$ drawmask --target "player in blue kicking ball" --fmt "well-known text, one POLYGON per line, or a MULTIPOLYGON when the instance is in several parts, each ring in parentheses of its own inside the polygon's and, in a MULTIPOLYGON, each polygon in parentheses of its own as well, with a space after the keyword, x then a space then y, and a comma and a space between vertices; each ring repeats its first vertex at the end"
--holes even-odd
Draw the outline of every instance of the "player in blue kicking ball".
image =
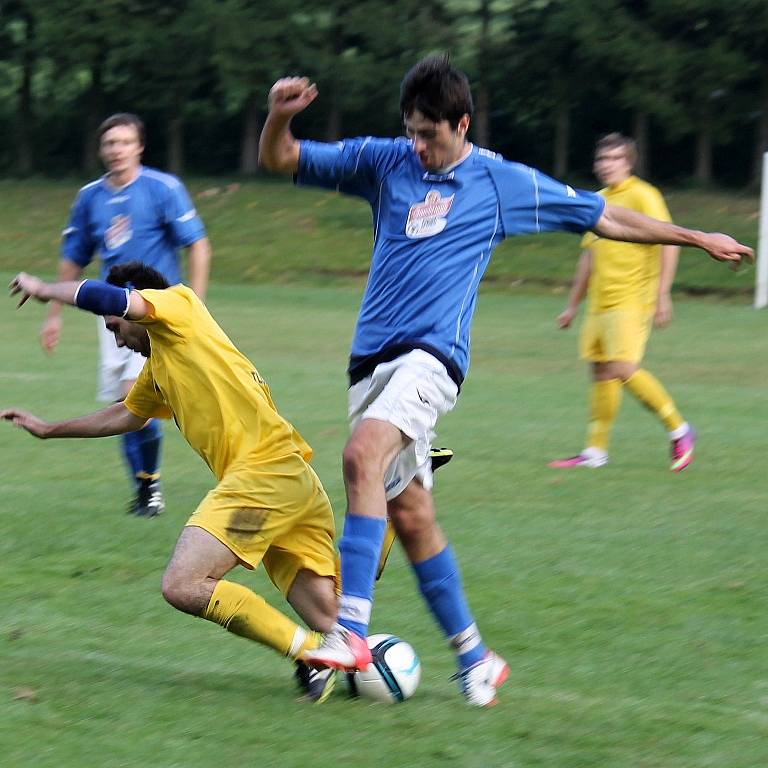
POLYGON ((349 670, 365 666, 371 659, 365 639, 371 614, 373 589, 388 516, 412 566, 421 592, 457 658, 459 687, 470 705, 491 706, 509 670, 504 660, 486 646, 465 597, 456 559, 436 519, 431 492, 430 446, 438 419, 454 407, 469 365, 470 328, 479 284, 494 248, 508 236, 560 230, 581 233, 588 230, 607 238, 698 246, 720 261, 738 262, 752 251, 726 235, 694 232, 607 204, 599 195, 575 189, 468 141, 473 105, 468 79, 444 55, 424 59, 410 70, 401 84, 400 108, 407 137, 392 139, 361 137, 330 143, 297 140, 290 131, 292 118, 313 103, 319 91, 306 77, 278 79, 269 94, 269 112, 260 141, 260 161, 269 170, 295 175, 297 182, 362 197, 373 209, 374 243, 370 272, 353 339, 349 367, 349 412, 352 431, 342 456, 348 508, 341 540, 341 593, 337 625, 319 648, 306 654, 311 664, 349 670))

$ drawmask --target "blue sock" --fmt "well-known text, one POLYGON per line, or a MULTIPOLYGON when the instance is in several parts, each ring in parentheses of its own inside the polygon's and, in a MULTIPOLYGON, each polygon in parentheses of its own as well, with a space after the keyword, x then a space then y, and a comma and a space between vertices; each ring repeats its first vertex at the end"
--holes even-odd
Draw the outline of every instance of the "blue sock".
POLYGON ((152 419, 145 427, 138 431, 127 433, 122 436, 122 449, 134 483, 138 483, 138 478, 151 477, 158 475, 160 451, 162 440, 162 427, 157 419, 152 419))
POLYGON ((382 546, 386 523, 385 519, 355 515, 348 512, 345 518, 343 534, 339 544, 341 564, 341 592, 338 623, 365 638, 370 618, 375 577, 382 546))
POLYGON ((163 432, 161 424, 158 419, 151 419, 146 426, 134 434, 137 436, 139 450, 141 458, 141 464, 140 475, 143 477, 153 478, 159 474, 160 449, 161 449, 163 432))
POLYGON ((480 661, 487 652, 466 601, 457 564, 450 547, 446 546, 444 550, 429 559, 412 565, 418 579, 420 590, 431 610, 456 653, 460 669, 465 669, 480 661))
POLYGON ((141 451, 140 453, 139 442, 136 432, 130 432, 122 435, 121 445, 123 454, 128 468, 129 474, 133 483, 137 484, 137 475, 141 472, 142 466, 141 451))

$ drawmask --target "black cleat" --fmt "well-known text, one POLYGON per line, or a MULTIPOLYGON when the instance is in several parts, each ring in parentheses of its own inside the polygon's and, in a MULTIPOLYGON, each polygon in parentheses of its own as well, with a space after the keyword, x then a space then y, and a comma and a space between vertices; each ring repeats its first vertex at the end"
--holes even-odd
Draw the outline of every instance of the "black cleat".
POLYGON ((430 449, 429 456, 431 460, 431 468, 434 473, 439 468, 450 462, 454 455, 454 452, 448 448, 433 448, 430 449))
POLYGON ((301 660, 296 660, 294 673, 298 686, 302 693, 302 699, 317 704, 323 703, 330 695, 335 685, 336 677, 336 670, 328 667, 316 669, 311 667, 301 660))
POLYGON ((159 480, 141 480, 139 483, 135 500, 130 511, 138 517, 154 517, 162 513, 165 508, 165 503, 161 492, 159 480))

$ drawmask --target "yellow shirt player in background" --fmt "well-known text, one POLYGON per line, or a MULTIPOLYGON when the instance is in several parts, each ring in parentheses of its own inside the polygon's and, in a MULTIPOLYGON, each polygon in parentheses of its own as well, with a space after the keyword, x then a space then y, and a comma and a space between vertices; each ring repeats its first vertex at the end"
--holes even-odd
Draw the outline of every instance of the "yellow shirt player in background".
MULTIPOLYGON (((588 233, 582 241, 582 250, 568 304, 557 320, 560 328, 569 328, 576 314, 582 298, 587 294, 587 314, 581 331, 580 356, 591 363, 593 380, 590 399, 590 420, 584 449, 576 456, 551 462, 553 468, 600 467, 607 463, 610 431, 619 408, 624 387, 658 417, 667 429, 671 445, 671 471, 680 472, 692 462, 696 434, 694 429, 682 418, 669 394, 655 377, 640 366, 652 325, 664 327, 672 318, 671 288, 679 255, 679 247, 628 243, 610 240, 588 233)), ((595 148, 594 173, 605 186, 601 193, 608 203, 630 209, 664 221, 671 221, 665 202, 656 188, 632 174, 638 153, 634 140, 613 132, 599 140, 595 148)))
MULTIPOLYGON (((20 305, 30 297, 67 303, 104 316, 107 329, 113 333, 117 344, 143 354, 148 360, 126 399, 89 415, 50 424, 16 408, 0 411, 0 416, 40 438, 67 437, 102 437, 139 429, 151 418, 173 418, 189 444, 205 461, 218 481, 186 523, 163 577, 162 594, 178 610, 213 621, 233 633, 262 643, 297 661, 333 626, 337 610, 333 514, 326 493, 308 462, 313 452, 299 434, 277 411, 268 387, 251 362, 235 347, 191 289, 179 284, 170 288, 161 274, 137 261, 112 267, 106 283, 92 280, 48 284, 23 272, 11 282, 11 294, 22 294, 20 305), (313 632, 301 627, 248 588, 222 578, 238 564, 254 569, 261 561, 274 583, 313 632)), ((323 701, 333 686, 333 671, 311 669, 299 662, 296 675, 308 699, 323 701)))

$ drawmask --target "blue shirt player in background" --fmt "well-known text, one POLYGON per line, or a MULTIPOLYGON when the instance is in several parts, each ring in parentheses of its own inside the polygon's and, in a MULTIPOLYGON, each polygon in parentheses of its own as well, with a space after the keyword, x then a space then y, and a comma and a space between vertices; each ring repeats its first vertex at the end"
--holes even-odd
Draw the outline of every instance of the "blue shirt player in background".
MULTIPOLYGON (((98 129, 100 157, 107 171, 104 176, 84 186, 76 197, 63 235, 58 280, 63 281, 77 280, 96 255, 100 260, 100 276, 103 281, 112 266, 129 261, 140 261, 160 272, 171 285, 183 282, 179 251, 188 248, 189 286, 204 300, 209 276, 210 248, 205 229, 182 182, 174 176, 142 166, 141 159, 145 143, 144 125, 140 118, 132 114, 120 113, 107 118, 98 129)), ((128 511, 143 517, 154 517, 165 508, 159 482, 159 464, 162 433, 159 423, 153 419, 141 430, 123 435, 122 448, 136 492, 128 511)), ((119 348, 99 317, 100 357, 98 399, 107 402, 121 401, 126 395, 141 371, 145 358, 126 348, 119 348)), ((58 344, 62 328, 61 305, 53 302, 41 333, 41 344, 46 351, 52 352, 58 344)))
POLYGON ((372 206, 374 243, 370 272, 354 335, 350 359, 349 412, 352 432, 343 453, 343 467, 348 503, 341 541, 341 592, 338 621, 319 648, 306 654, 309 664, 348 670, 367 666, 371 658, 365 639, 371 612, 374 578, 388 514, 416 576, 421 593, 457 656, 459 688, 471 705, 488 706, 496 702, 496 690, 509 673, 506 661, 486 647, 465 598, 455 557, 435 519, 428 452, 438 417, 452 409, 469 365, 469 332, 479 284, 494 247, 507 236, 558 230, 577 232, 589 230, 611 239, 698 246, 718 260, 737 263, 752 251, 726 235, 695 232, 605 204, 600 195, 576 190, 467 141, 473 106, 468 80, 444 55, 421 60, 402 80, 400 107, 408 139, 361 138, 332 143, 300 142, 291 134, 290 121, 316 98, 318 89, 305 78, 284 78, 270 91, 270 111, 260 141, 261 162, 267 169, 296 175, 297 181, 362 197, 372 206))

